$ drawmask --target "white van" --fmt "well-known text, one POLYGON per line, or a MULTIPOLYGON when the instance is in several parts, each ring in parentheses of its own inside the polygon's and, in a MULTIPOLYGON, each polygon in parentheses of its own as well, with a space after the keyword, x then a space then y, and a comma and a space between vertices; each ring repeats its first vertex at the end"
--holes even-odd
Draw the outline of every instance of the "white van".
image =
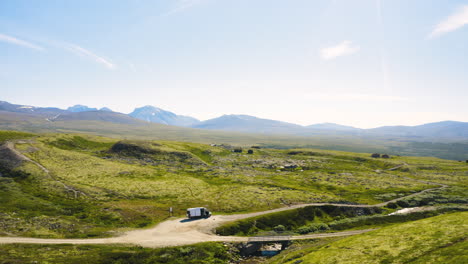
POLYGON ((187 211, 187 216, 189 219, 198 218, 207 218, 211 216, 211 212, 205 208, 203 207, 197 207, 195 208, 188 208, 187 211))

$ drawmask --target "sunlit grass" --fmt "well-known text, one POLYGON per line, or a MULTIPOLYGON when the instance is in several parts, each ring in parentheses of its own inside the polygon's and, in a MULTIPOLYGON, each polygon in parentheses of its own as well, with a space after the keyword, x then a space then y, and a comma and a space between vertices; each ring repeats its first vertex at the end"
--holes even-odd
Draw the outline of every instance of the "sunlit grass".
MULTIPOLYGON (((15 192, 18 197, 31 195, 42 198, 45 204, 57 204, 57 217, 64 218, 59 210, 68 210, 65 201, 76 198, 63 188, 63 183, 85 193, 75 199, 82 204, 83 210, 92 210, 84 214, 74 210, 67 219, 68 223, 82 223, 97 228, 94 234, 116 227, 143 227, 166 219, 168 207, 174 207, 176 216, 183 216, 187 207, 204 206, 217 213, 249 212, 277 208, 291 203, 334 202, 376 204, 439 185, 416 181, 421 180, 456 185, 463 189, 467 179, 468 164, 459 162, 429 158, 401 157, 395 156, 389 159, 372 159, 369 153, 357 153, 308 149, 255 149, 253 154, 246 154, 247 147, 242 153, 234 153, 227 149, 206 144, 169 141, 124 140, 120 142, 124 150, 111 150, 119 140, 80 134, 44 134, 36 137, 31 141, 17 143, 14 147, 49 170, 49 175, 32 163, 26 162, 16 169, 30 174, 28 180, 13 179, 7 193, 15 192), (402 164, 408 164, 398 170, 386 171, 402 164), (98 208, 109 208, 101 212, 98 208)), ((12 208, 5 204, 1 210, 8 212, 12 208)), ((42 232, 30 230, 28 234, 33 235, 42 232)), ((27 213, 19 209, 20 214, 27 213)))
POLYGON ((468 256, 461 250, 467 247, 466 234, 468 230, 465 221, 468 216, 467 212, 446 214, 416 221, 391 226, 363 234, 345 238, 337 241, 307 249, 300 252, 292 252, 287 256, 278 256, 269 263, 300 263, 319 263, 440 263, 466 263, 468 256))

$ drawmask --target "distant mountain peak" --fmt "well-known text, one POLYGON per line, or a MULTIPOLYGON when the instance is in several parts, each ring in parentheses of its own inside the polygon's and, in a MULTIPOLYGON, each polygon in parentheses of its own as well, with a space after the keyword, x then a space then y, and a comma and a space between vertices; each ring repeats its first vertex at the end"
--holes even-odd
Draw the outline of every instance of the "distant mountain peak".
POLYGON ((95 108, 91 108, 87 106, 78 104, 67 108, 68 111, 73 112, 81 112, 92 111, 96 111, 99 109, 95 108))
POLYGON ((320 123, 307 126, 307 128, 311 129, 324 130, 337 130, 342 131, 349 130, 347 131, 356 130, 354 131, 361 130, 361 129, 350 126, 340 125, 340 124, 325 122, 327 123, 320 123))
POLYGON ((305 129, 298 125, 290 123, 279 121, 259 118, 254 116, 246 115, 239 115, 231 114, 229 115, 225 115, 215 118, 201 122, 193 126, 194 128, 209 129, 217 130, 236 131, 240 132, 261 133, 269 134, 272 133, 281 133, 286 134, 289 132, 296 132, 301 131, 301 132, 305 129))
POLYGON ((182 126, 189 127, 195 124, 200 122, 200 121, 192 117, 180 115, 162 109, 151 105, 147 105, 142 107, 137 108, 131 113, 129 115, 135 118, 149 122, 169 125, 182 126))
POLYGON ((99 111, 112 112, 113 112, 110 108, 106 107, 103 107, 99 109, 99 111))

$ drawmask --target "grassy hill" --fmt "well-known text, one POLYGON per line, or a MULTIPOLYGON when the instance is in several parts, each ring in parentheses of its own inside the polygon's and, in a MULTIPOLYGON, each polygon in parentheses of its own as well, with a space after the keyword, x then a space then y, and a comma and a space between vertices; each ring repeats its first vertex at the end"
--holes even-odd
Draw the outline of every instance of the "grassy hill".
POLYGON ((466 236, 468 229, 466 222, 468 211, 437 216, 421 220, 391 226, 363 234, 336 240, 328 243, 324 242, 318 244, 310 243, 290 249, 289 253, 284 253, 267 262, 269 263, 324 263, 423 263, 468 263, 468 257, 466 253, 467 243, 466 236))
POLYGON ((468 164, 459 162, 433 158, 395 157, 388 159, 372 159, 369 153, 355 153, 306 149, 253 149, 253 154, 233 152, 227 147, 188 142, 123 140, 78 134, 29 134, 9 132, 0 132, 2 140, 17 139, 13 147, 44 168, 31 162, 20 160, 3 147, 0 157, 1 188, 0 219, 5 224, 0 227, 0 233, 47 237, 83 237, 112 235, 106 231, 117 228, 142 227, 167 219, 169 207, 173 207, 177 215, 183 215, 187 207, 205 206, 218 213, 254 211, 274 208, 293 203, 324 202, 375 204, 435 186, 418 180, 427 180, 465 188, 468 164), (402 164, 408 164, 396 170, 385 171, 402 164))
MULTIPOLYGON (((449 187, 405 200, 395 206, 407 207, 425 205, 439 206, 466 201, 468 163, 431 158, 393 156, 389 159, 371 158, 369 153, 359 153, 312 149, 294 149, 244 148, 241 153, 232 151, 233 147, 225 145, 214 146, 207 144, 178 141, 121 139, 82 134, 60 133, 37 134, 0 130, 0 236, 26 236, 56 238, 89 237, 106 237, 133 228, 144 228, 169 218, 168 207, 173 207, 176 216, 183 216, 187 207, 206 206, 215 213, 232 213, 265 210, 296 203, 323 202, 376 204, 426 189, 445 184, 449 187), (253 150, 253 154, 247 154, 248 149, 253 150), (20 156, 12 150, 20 151, 20 156)), ((94 246, 49 246, 50 249, 64 252, 62 256, 74 255, 77 262, 92 259, 105 262, 111 259, 135 259, 137 255, 144 259, 156 259, 163 263, 162 255, 183 259, 198 251, 223 264, 232 259, 219 243, 199 246, 175 248, 161 251, 144 250, 130 247, 94 246)), ((254 220, 258 223, 264 223, 263 230, 267 231, 282 223, 283 219, 296 219, 287 229, 297 232, 319 222, 326 222, 331 227, 331 222, 362 217, 361 211, 337 211, 329 208, 320 212, 313 210, 313 215, 322 215, 312 220, 298 217, 297 210, 282 212, 278 217, 267 215, 254 220)), ((39 246, 0 245, 0 252, 14 260, 28 260, 26 252, 32 252, 51 263, 60 262, 61 257, 46 252, 39 246)), ((368 214, 370 218, 391 209, 377 208, 368 214)), ((359 219, 351 224, 359 227, 367 224, 359 219)), ((340 223, 339 230, 350 228, 349 223, 340 223)), ((395 221, 384 225, 416 220, 412 218, 395 221)), ((441 226, 461 223, 441 221, 441 226)), ((439 253, 447 255, 445 247, 439 253)), ((236 233, 248 235, 252 232, 236 233)))

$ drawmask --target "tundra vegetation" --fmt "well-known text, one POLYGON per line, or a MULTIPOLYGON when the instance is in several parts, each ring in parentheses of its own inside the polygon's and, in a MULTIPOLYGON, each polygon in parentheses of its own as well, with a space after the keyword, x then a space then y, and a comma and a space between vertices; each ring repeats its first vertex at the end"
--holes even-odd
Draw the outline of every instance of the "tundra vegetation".
POLYGON ((191 264, 215 264, 230 263, 239 259, 235 247, 231 245, 227 246, 220 243, 207 242, 188 246, 172 247, 157 249, 151 249, 133 246, 103 245, 20 245, 4 245, 0 246, 0 263, 37 263, 60 264, 64 263, 71 264, 80 264, 84 263, 103 264, 113 263, 120 264, 152 264, 156 263, 177 264, 184 263, 191 264))
MULTIPOLYGON (((248 154, 249 147, 166 141, 123 140, 82 134, 35 134, 7 131, 0 131, 0 211, 0 236, 24 236, 50 238, 75 238, 112 236, 129 229, 147 227, 169 218, 169 207, 173 207, 174 216, 183 216, 187 207, 204 206, 214 212, 223 214, 266 210, 299 203, 377 204, 427 189, 439 187, 443 184, 448 186, 390 204, 385 208, 350 208, 327 206, 298 209, 255 218, 255 226, 249 218, 217 230, 224 234, 252 235, 262 231, 281 230, 303 233, 341 230, 366 226, 385 226, 421 218, 440 219, 432 216, 462 209, 458 205, 467 203, 468 163, 425 157, 408 157, 392 156, 387 159, 373 159, 370 153, 357 153, 308 149, 274 149, 262 147, 248 154), (418 215, 406 218, 399 216, 382 220, 382 215, 401 208, 423 205, 446 207, 432 212, 422 212, 418 215), (32 161, 23 160, 6 147, 6 142, 32 161), (231 150, 241 147, 247 151, 235 152, 231 150)), ((110 246, 49 246, 67 252, 73 250, 94 252, 132 252, 151 255, 150 250, 119 248, 113 251, 110 246)), ((37 246, 1 245, 0 249, 12 256, 13 251, 36 252, 37 246)), ((214 243, 207 246, 217 252, 218 244, 214 243)), ((220 258, 221 263, 229 260, 220 258)))
POLYGON ((316 241, 306 241, 295 244, 286 251, 267 261, 272 264, 297 263, 415 263, 468 263, 468 257, 466 253, 467 243, 466 236, 468 229, 466 225, 467 212, 455 212, 410 222, 393 225, 376 230, 367 233, 349 237, 316 241))
POLYGON ((398 214, 388 215, 389 211, 384 208, 369 208, 328 206, 313 206, 254 217, 226 224, 217 228, 216 231, 219 235, 233 235, 242 236, 265 235, 278 233, 278 227, 281 227, 281 231, 285 231, 290 234, 302 235, 312 233, 334 232, 348 230, 376 228, 386 226, 391 224, 407 222, 435 216, 449 212, 464 211, 468 209, 468 207, 461 205, 454 205, 450 206, 439 206, 426 211, 420 211, 409 214, 398 214))

